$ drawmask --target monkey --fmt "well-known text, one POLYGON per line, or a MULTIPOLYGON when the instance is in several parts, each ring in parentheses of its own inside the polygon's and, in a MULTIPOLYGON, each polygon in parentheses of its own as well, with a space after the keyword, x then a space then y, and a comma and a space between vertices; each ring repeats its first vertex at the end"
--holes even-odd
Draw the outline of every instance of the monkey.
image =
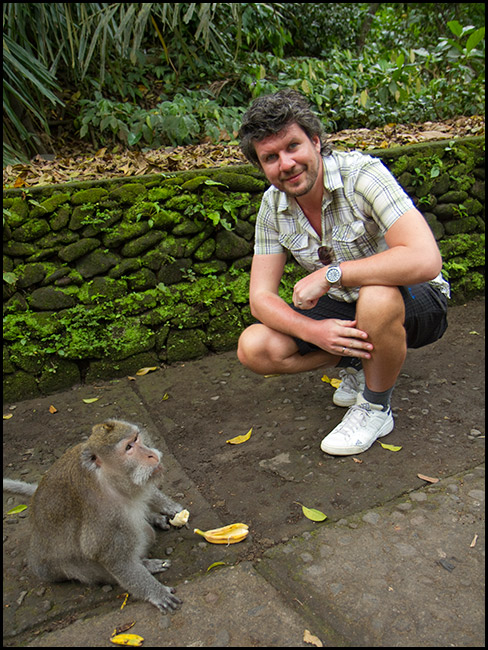
POLYGON ((174 594, 174 589, 161 584, 153 575, 168 568, 169 560, 146 559, 147 550, 155 538, 154 526, 164 529, 169 529, 168 519, 182 510, 182 506, 161 492, 155 484, 162 471, 160 451, 145 444, 146 435, 138 426, 122 420, 109 420, 94 426, 88 439, 65 452, 51 467, 37 484, 4 479, 3 490, 32 496, 29 512, 31 539, 28 554, 28 563, 32 572, 43 581, 52 582, 75 580, 85 583, 118 583, 136 598, 150 602, 162 612, 176 609, 181 602, 174 594))

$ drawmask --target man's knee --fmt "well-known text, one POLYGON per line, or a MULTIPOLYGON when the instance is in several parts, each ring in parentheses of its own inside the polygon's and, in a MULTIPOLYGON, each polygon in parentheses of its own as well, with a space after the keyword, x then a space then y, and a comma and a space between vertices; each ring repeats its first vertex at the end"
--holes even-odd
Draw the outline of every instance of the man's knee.
POLYGON ((405 310, 403 298, 399 288, 395 286, 373 285, 367 285, 360 288, 358 300, 356 308, 356 316, 358 321, 366 319, 380 323, 392 323, 396 322, 403 324, 405 316, 405 310))

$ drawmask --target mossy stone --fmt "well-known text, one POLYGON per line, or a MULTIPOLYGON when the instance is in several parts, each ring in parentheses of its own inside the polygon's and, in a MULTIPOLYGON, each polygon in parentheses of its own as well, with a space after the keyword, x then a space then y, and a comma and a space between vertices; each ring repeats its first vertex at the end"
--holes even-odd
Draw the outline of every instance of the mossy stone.
POLYGON ((18 242, 29 242, 38 239, 50 231, 49 223, 43 219, 30 219, 17 228, 12 233, 12 238, 18 242))
POLYGON ((29 216, 29 209, 28 205, 27 200, 23 199, 19 197, 13 197, 11 204, 8 208, 10 214, 6 214, 6 221, 10 226, 13 229, 19 226, 27 220, 29 216))
POLYGON ((267 186, 266 182, 257 178, 245 174, 233 172, 227 172, 223 171, 215 174, 214 179, 216 181, 224 184, 231 192, 246 192, 253 193, 264 192, 267 186))
POLYGON ((17 283, 17 287, 23 289, 42 282, 46 274, 46 269, 42 263, 29 263, 16 268, 16 273, 18 277, 17 283))
POLYGON ((31 293, 29 303, 31 308, 41 311, 57 311, 63 309, 72 307, 76 304, 76 300, 72 296, 68 295, 61 290, 58 290, 52 287, 43 287, 36 289, 31 293))
POLYGON ((103 245, 109 248, 115 248, 127 242, 143 235, 147 233, 149 229, 149 226, 147 222, 132 223, 122 222, 108 232, 104 233, 102 237, 103 245))
POLYGON ((58 251, 58 255, 64 262, 71 262, 91 252, 100 246, 100 242, 94 238, 84 238, 72 243, 58 251))
POLYGON ((78 191, 71 197, 71 201, 72 205, 80 205, 88 203, 97 203, 102 200, 108 197, 108 192, 105 188, 94 187, 92 188, 78 191))
POLYGON ((33 207, 30 212, 32 218, 36 218, 45 215, 53 213, 60 205, 69 201, 70 195, 69 193, 56 193, 49 198, 39 203, 39 205, 33 207))
POLYGON ((199 329, 190 329, 188 330, 173 330, 169 333, 166 345, 166 357, 168 363, 175 363, 181 361, 186 361, 199 358, 208 354, 208 349, 205 344, 205 335, 203 331, 199 329))
POLYGON ((134 376, 139 369, 146 367, 150 367, 159 366, 159 360, 157 354, 153 352, 145 352, 136 354, 124 359, 103 359, 90 362, 89 368, 84 379, 86 383, 91 383, 99 381, 112 379, 115 377, 121 377, 134 376))
POLYGON ((234 260, 247 255, 252 251, 252 244, 236 234, 230 231, 222 231, 217 234, 216 241, 216 249, 215 254, 218 259, 229 260, 234 260))
POLYGON ((115 198, 124 203, 134 203, 138 199, 145 196, 147 193, 146 187, 141 183, 128 183, 118 187, 110 192, 110 197, 115 198))
POLYGON ((212 350, 216 352, 221 352, 236 349, 238 340, 244 328, 240 314, 238 310, 234 308, 227 312, 211 320, 207 329, 207 343, 212 350))
POLYGON ((195 250, 194 255, 195 259, 199 260, 199 261, 203 262, 210 259, 215 251, 216 243, 213 238, 209 238, 205 241, 195 250))
POLYGON ((40 396, 40 392, 35 376, 20 370, 12 374, 8 374, 4 379, 3 384, 3 397, 4 403, 8 403, 30 399, 40 396))
POLYGON ((172 230, 173 227, 178 224, 182 221, 184 217, 179 213, 173 210, 162 209, 154 215, 151 218, 153 222, 153 227, 165 230, 172 230))
POLYGON ((88 294, 92 301, 96 299, 98 302, 112 300, 125 296, 127 294, 128 284, 126 280, 118 280, 107 277, 96 277, 89 283, 88 294))
POLYGON ((38 380, 38 385, 41 392, 46 395, 65 390, 69 387, 81 383, 81 376, 79 366, 74 362, 59 358, 49 359, 48 366, 41 374, 38 380))
POLYGON ((153 248, 160 242, 163 237, 163 233, 156 231, 150 231, 142 236, 127 242, 123 247, 121 251, 122 256, 127 257, 136 257, 142 254, 148 249, 153 248))
POLYGON ((477 228, 478 224, 476 217, 468 217, 466 218, 450 221, 444 223, 446 234, 451 235, 473 232, 477 228))
POLYGON ((120 257, 112 253, 96 249, 84 257, 79 260, 76 266, 76 270, 86 279, 98 275, 104 275, 111 268, 120 262, 120 257))

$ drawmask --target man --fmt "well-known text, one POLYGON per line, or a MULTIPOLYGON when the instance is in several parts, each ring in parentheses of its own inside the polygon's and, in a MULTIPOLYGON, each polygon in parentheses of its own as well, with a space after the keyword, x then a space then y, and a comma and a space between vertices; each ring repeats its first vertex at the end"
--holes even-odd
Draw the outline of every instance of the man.
POLYGON ((333 152, 323 142, 321 123, 302 96, 295 91, 285 90, 255 100, 244 116, 240 131, 241 147, 248 160, 259 167, 272 185, 264 194, 256 223, 255 248, 250 281, 250 308, 259 322, 245 329, 239 340, 238 357, 245 366, 258 373, 296 373, 323 367, 340 366, 343 380, 333 399, 336 404, 350 407, 339 425, 324 438, 320 448, 327 453, 337 455, 357 454, 368 449, 377 438, 387 435, 395 427, 390 406, 391 393, 406 356, 407 347, 421 347, 441 338, 447 326, 446 311, 450 285, 441 277, 442 260, 434 237, 426 221, 381 161, 357 152, 333 152), (294 286, 293 302, 290 306, 278 296, 278 289, 287 258, 288 250, 309 273, 294 286))

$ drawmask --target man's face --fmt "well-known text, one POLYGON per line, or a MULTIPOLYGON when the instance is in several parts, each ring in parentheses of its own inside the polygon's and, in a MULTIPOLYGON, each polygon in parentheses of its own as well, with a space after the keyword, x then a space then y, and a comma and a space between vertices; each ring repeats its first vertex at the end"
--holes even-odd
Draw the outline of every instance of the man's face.
POLYGON ((321 163, 320 142, 318 136, 314 136, 312 142, 300 126, 294 123, 276 134, 267 137, 260 141, 255 143, 255 149, 262 168, 269 182, 289 196, 298 197, 305 195, 314 187, 318 177, 321 163))

